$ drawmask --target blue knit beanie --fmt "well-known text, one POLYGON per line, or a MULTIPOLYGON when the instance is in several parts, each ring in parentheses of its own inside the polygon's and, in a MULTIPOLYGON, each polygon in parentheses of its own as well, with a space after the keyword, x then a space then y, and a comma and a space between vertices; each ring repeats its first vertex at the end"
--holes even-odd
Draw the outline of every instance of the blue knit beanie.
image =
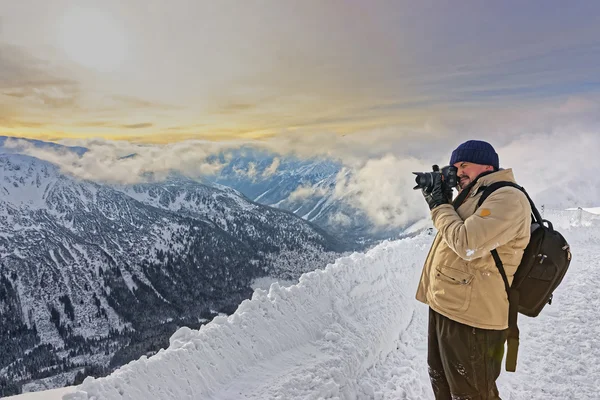
POLYGON ((458 146, 452 153, 450 161, 450 165, 453 165, 458 162, 469 162, 482 165, 492 165, 497 171, 499 168, 499 158, 492 145, 484 141, 474 140, 469 140, 458 146))

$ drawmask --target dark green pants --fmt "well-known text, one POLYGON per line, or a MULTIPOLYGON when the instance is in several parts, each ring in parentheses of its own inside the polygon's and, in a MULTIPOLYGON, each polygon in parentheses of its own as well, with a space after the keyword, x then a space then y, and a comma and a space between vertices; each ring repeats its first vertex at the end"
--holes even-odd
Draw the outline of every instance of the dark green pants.
POLYGON ((430 379, 436 400, 477 400, 500 399, 496 383, 501 371, 504 352, 504 345, 507 335, 507 330, 487 330, 475 328, 456 322, 430 309, 429 314, 428 343, 428 362, 430 379))

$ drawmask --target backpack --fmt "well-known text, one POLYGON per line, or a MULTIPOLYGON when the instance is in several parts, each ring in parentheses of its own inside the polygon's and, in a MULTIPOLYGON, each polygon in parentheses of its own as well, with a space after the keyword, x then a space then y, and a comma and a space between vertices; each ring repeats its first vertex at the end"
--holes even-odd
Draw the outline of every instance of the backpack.
POLYGON ((502 181, 494 183, 487 187, 480 188, 483 192, 478 202, 478 207, 497 189, 508 186, 514 187, 522 191, 526 196, 531 206, 532 212, 531 237, 513 279, 512 285, 508 285, 508 280, 500 258, 495 249, 491 251, 497 267, 503 279, 509 300, 509 325, 507 343, 506 370, 512 372, 516 371, 516 363, 519 341, 519 332, 517 324, 517 317, 518 313, 531 317, 537 317, 546 304, 551 304, 554 290, 559 286, 570 264, 571 258, 570 247, 563 235, 554 229, 550 221, 543 219, 525 189, 515 183, 502 181))

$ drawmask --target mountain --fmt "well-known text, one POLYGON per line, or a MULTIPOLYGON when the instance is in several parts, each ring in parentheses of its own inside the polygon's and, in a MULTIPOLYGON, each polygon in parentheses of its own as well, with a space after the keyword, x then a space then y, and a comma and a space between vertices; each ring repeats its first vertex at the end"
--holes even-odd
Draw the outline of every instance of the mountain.
POLYGON ((129 186, 113 186, 75 179, 61 173, 56 166, 32 157, 16 154, 0 154, 0 388, 3 394, 14 393, 22 383, 42 387, 58 387, 82 378, 83 374, 102 374, 139 356, 165 346, 168 338, 179 325, 198 327, 219 313, 231 314, 242 300, 251 297, 253 280, 263 277, 297 279, 302 273, 334 260, 352 246, 291 213, 251 202, 235 190, 208 186, 186 179, 129 186))
POLYGON ((398 237, 404 229, 398 228, 384 228, 374 225, 366 213, 352 204, 353 193, 336 194, 336 183, 339 177, 348 178, 351 172, 344 170, 341 163, 316 158, 304 160, 293 157, 281 158, 269 152, 243 147, 228 154, 219 154, 220 161, 226 165, 217 176, 207 178, 206 182, 213 182, 234 188, 256 202, 292 212, 306 220, 314 223, 327 231, 360 243, 372 243, 379 240, 398 237))

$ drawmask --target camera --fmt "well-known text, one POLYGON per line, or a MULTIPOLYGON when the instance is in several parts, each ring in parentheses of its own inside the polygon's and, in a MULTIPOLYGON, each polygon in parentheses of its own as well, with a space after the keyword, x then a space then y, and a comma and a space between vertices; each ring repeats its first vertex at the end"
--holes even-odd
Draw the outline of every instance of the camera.
POLYGON ((429 192, 431 192, 433 188, 435 174, 442 174, 442 181, 450 188, 456 187, 458 182, 457 177, 457 168, 453 166, 447 166, 443 167, 441 172, 438 165, 433 165, 432 168, 433 172, 413 172, 413 174, 417 175, 415 179, 417 185, 412 189, 424 189, 429 192))

